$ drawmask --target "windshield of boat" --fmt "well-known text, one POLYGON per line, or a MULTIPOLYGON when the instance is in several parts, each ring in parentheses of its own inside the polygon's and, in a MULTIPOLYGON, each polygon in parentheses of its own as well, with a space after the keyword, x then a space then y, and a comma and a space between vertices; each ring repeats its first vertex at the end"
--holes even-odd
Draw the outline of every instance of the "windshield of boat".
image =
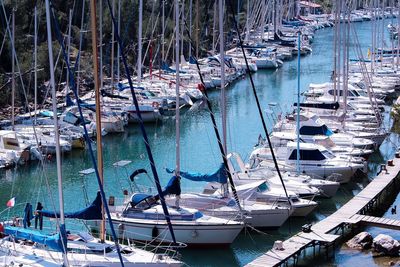
POLYGON ((332 135, 332 131, 324 124, 320 126, 302 126, 300 129, 300 134, 303 135, 309 135, 311 136, 316 135, 323 135, 328 136, 332 135))
MULTIPOLYGON (((359 94, 354 90, 350 90, 347 92, 347 96, 359 96, 359 94)), ((334 90, 332 89, 327 92, 331 95, 335 95, 334 90)), ((344 95, 344 91, 342 90, 339 91, 339 96, 343 96, 344 95)))
POLYGON ((265 192, 269 190, 269 188, 266 182, 265 182, 261 184, 257 187, 257 192, 261 192, 259 193, 265 192))
MULTIPOLYGON (((308 149, 306 150, 300 149, 300 160, 303 161, 318 161, 325 160, 327 157, 318 149, 308 149)), ((293 149, 291 155, 289 156, 289 160, 297 160, 297 149, 293 149)))
POLYGON ((135 194, 131 197, 131 201, 130 203, 132 208, 136 209, 143 210, 150 208, 155 204, 157 203, 157 199, 153 196, 151 196, 144 194, 135 194))
POLYGON ((323 155, 327 158, 330 158, 331 159, 335 157, 335 156, 331 151, 327 150, 323 150, 321 151, 323 155))
POLYGON ((291 197, 290 199, 292 203, 300 202, 300 199, 297 197, 291 197))

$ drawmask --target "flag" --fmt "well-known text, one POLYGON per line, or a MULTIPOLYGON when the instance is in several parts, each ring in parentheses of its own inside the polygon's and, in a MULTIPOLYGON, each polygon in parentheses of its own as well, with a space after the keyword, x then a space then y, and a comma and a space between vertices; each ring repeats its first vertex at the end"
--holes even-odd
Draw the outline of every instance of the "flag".
POLYGON ((15 205, 15 197, 11 198, 10 200, 8 200, 6 205, 8 206, 6 207, 14 207, 15 205))

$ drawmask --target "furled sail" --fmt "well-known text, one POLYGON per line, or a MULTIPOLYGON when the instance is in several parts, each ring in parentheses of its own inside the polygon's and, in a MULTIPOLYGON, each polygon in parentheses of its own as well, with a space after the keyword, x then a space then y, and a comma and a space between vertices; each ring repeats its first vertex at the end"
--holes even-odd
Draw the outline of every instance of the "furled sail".
MULTIPOLYGON (((186 179, 188 179, 192 181, 201 181, 210 182, 227 183, 227 176, 224 164, 221 164, 219 169, 216 171, 212 173, 208 174, 204 174, 192 172, 188 172, 180 171, 180 176, 186 179)), ((168 168, 165 170, 169 173, 173 173, 175 171, 173 170, 168 168)))
POLYGON ((50 248, 57 251, 62 252, 65 250, 63 244, 66 246, 67 241, 65 229, 63 225, 62 226, 59 233, 52 235, 46 235, 34 230, 22 228, 20 227, 6 226, 4 230, 5 234, 12 236, 16 239, 24 239, 28 240, 45 245, 50 248))
MULTIPOLYGON (((76 212, 69 212, 64 214, 66 219, 67 218, 77 219, 88 220, 101 220, 102 218, 101 208, 102 202, 100 192, 97 192, 97 194, 96 198, 92 203, 92 204, 84 209, 81 210, 76 212)), ((55 218, 57 215, 58 219, 60 216, 59 212, 50 211, 43 210, 37 212, 42 216, 51 218, 55 218)))

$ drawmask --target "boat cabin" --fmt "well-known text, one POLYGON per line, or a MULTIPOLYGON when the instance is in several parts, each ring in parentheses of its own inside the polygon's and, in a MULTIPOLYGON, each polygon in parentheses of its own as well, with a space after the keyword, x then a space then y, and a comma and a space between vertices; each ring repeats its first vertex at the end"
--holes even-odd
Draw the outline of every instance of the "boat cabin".
MULTIPOLYGON (((334 154, 323 147, 318 145, 306 143, 300 143, 300 161, 318 161, 320 162, 325 160, 334 158, 335 156, 334 154)), ((291 142, 287 144, 288 152, 288 156, 289 155, 287 159, 290 163, 297 160, 297 145, 295 142, 291 142)))
POLYGON ((15 131, 4 130, 0 130, 0 149, 9 150, 20 150, 23 148, 21 148, 15 132, 15 131))

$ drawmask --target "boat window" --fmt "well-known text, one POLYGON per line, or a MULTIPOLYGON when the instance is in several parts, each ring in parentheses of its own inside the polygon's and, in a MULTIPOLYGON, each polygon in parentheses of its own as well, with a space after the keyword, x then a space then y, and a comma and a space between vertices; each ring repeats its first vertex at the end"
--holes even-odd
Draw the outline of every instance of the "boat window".
POLYGON ((269 189, 267 184, 265 182, 261 184, 257 187, 257 192, 264 192, 269 190, 267 189, 269 189))
POLYGON ((299 198, 295 197, 292 197, 291 199, 292 203, 300 202, 299 198))
POLYGON ((323 150, 322 153, 326 158, 334 158, 335 156, 333 153, 327 150, 323 150))
MULTIPOLYGON (((335 90, 331 89, 327 92, 331 95, 334 95, 334 91, 335 90)), ((348 91, 347 94, 347 96, 355 96, 353 95, 355 94, 350 91, 348 91)), ((340 90, 339 92, 339 96, 343 96, 344 93, 343 90, 340 90)))
MULTIPOLYGON (((318 149, 308 150, 304 150, 300 149, 300 160, 309 161, 318 161, 325 160, 326 158, 318 149)), ((289 160, 297 160, 297 149, 294 149, 291 154, 289 158, 289 160)))
POLYGON ((68 252, 72 253, 89 254, 94 254, 101 255, 105 253, 109 253, 113 251, 113 248, 109 246, 107 246, 104 250, 102 249, 92 249, 86 248, 88 249, 76 248, 68 248, 68 252))
POLYGON ((325 125, 317 126, 302 126, 300 129, 300 134, 303 135, 323 135, 328 136, 332 135, 332 131, 324 124, 325 125))

